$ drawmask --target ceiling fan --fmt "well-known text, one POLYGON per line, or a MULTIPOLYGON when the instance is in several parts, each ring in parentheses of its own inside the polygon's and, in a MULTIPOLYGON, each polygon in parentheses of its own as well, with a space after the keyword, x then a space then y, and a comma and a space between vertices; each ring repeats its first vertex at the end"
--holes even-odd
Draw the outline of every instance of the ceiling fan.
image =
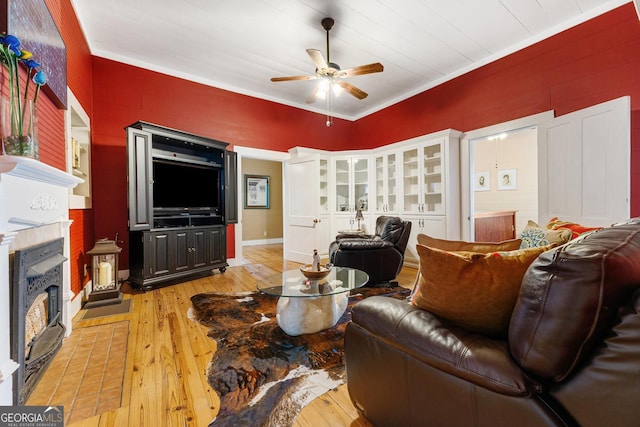
POLYGON ((321 23, 326 32, 326 60, 318 49, 306 49, 306 51, 315 65, 316 66, 315 75, 280 77, 271 78, 272 82, 290 81, 297 80, 311 80, 322 79, 322 83, 309 95, 305 102, 308 103, 313 103, 319 98, 324 98, 329 88, 337 86, 358 99, 363 99, 367 97, 367 93, 343 80, 344 78, 373 73, 382 72, 384 68, 382 64, 376 63, 358 66, 343 70, 335 63, 330 62, 329 39, 329 32, 334 24, 334 20, 328 17, 321 20, 321 23))

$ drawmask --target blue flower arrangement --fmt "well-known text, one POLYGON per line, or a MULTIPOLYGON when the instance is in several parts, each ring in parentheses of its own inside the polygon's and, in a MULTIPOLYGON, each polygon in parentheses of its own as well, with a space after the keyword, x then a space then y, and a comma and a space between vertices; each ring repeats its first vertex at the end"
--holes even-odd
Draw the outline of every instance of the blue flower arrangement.
POLYGON ((36 104, 41 86, 46 84, 46 74, 37 68, 41 66, 33 57, 31 52, 21 49, 19 39, 13 35, 5 34, 0 34, 0 61, 8 73, 9 85, 8 99, 3 100, 8 111, 2 111, 2 132, 3 146, 5 154, 37 157, 34 135, 33 124, 36 104), (19 68, 21 62, 26 68, 28 74, 23 92, 20 87, 19 68), (31 100, 29 91, 31 81, 35 86, 31 100))

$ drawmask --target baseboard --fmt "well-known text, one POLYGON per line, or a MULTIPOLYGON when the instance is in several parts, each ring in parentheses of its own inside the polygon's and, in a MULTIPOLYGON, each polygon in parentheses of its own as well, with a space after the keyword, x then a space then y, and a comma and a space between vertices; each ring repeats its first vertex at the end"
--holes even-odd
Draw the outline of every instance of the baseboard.
POLYGON ((283 238, 276 238, 272 239, 249 240, 242 241, 242 246, 253 246, 257 245, 278 244, 282 244, 283 242, 283 238))

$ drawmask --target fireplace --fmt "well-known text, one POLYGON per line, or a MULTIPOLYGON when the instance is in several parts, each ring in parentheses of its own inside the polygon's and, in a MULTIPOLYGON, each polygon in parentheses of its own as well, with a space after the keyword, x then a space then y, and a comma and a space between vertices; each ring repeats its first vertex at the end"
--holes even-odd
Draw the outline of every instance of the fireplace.
POLYGON ((14 384, 14 401, 19 405, 24 405, 40 378, 60 347, 65 334, 65 327, 63 323, 63 302, 62 297, 63 275, 62 264, 66 259, 63 255, 64 239, 56 239, 45 243, 29 247, 15 252, 13 262, 11 297, 12 302, 11 327, 11 358, 18 363, 14 384))
POLYGON ((0 406, 19 405, 29 393, 29 385, 38 381, 33 372, 42 371, 59 346, 62 337, 70 335, 73 317, 81 308, 81 298, 76 298, 71 290, 69 261, 70 247, 69 193, 71 188, 83 181, 72 175, 33 159, 0 155, 0 406), (14 284, 20 284, 16 291, 14 284), (19 389, 22 394, 16 394, 19 389))

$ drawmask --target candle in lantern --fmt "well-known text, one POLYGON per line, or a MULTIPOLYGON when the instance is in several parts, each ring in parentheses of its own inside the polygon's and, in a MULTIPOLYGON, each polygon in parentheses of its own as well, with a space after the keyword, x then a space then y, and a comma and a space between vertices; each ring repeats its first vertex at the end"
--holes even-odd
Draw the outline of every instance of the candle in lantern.
POLYGON ((99 262, 99 276, 98 285, 102 287, 110 285, 111 281, 112 271, 112 265, 108 262, 99 262))

